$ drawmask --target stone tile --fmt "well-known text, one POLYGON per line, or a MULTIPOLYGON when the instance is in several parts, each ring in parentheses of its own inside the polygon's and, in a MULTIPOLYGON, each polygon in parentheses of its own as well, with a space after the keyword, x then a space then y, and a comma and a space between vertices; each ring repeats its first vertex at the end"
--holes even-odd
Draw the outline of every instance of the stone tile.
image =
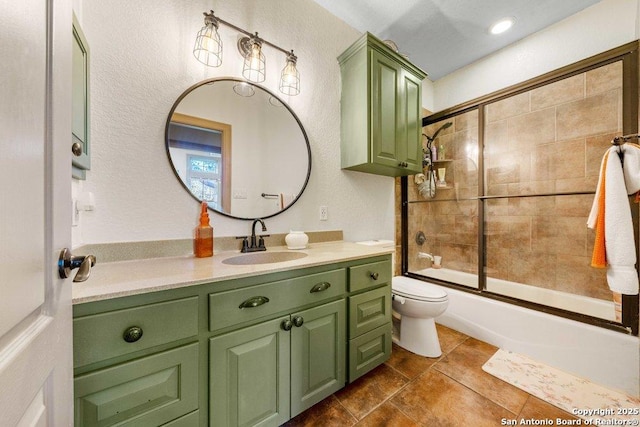
MULTIPOLYGON (((595 177, 597 183, 597 177, 598 177, 603 157, 606 152, 611 146, 611 140, 616 136, 620 136, 623 134, 619 132, 615 133, 611 133, 588 138, 586 138, 586 175, 595 177)), ((592 190, 596 190, 594 186, 592 190)))
MULTIPOLYGON (((555 216, 548 216, 536 216, 531 219, 531 249, 537 252, 557 253, 557 239, 560 226, 555 216)), ((584 230, 584 222, 582 226, 584 230)))
POLYGON ((356 424, 357 427, 420 427, 417 423, 399 410, 396 406, 388 402, 385 402, 369 414, 366 417, 356 424))
POLYGON ((556 108, 548 108, 510 118, 508 121, 508 127, 509 139, 512 143, 516 143, 519 149, 526 150, 536 145, 552 142, 556 139, 556 108))
POLYGON ((563 79, 559 81, 531 90, 531 110, 533 111, 542 109, 572 101, 583 99, 585 95, 585 74, 583 73, 578 75, 563 79))
POLYGON ((551 180, 555 181, 566 179, 584 178, 586 174, 586 147, 585 138, 582 139, 546 144, 537 147, 531 158, 531 181, 551 180))
POLYGON ((590 267, 591 258, 591 254, 584 256, 580 256, 569 254, 562 254, 557 256, 557 265, 562 268, 556 269, 556 280, 558 284, 558 290, 572 294, 586 296, 607 301, 611 301, 611 292, 607 284, 606 277, 606 269, 599 269, 590 267))
POLYGON ((357 420, 339 402, 336 397, 332 395, 285 423, 283 427, 315 427, 338 426, 352 426, 356 424, 357 420))
POLYGON ((589 214, 593 201, 594 196, 591 194, 587 194, 583 195, 576 195, 572 196, 556 197, 555 214, 559 216, 570 217, 583 217, 589 214))
POLYGON ((586 90, 587 96, 591 96, 595 94, 608 91, 614 89, 622 89, 622 61, 618 61, 611 64, 586 72, 586 90))
POLYGON ((554 253, 561 254, 568 254, 574 256, 591 256, 587 244, 588 230, 585 225, 587 221, 587 217, 563 217, 557 216, 552 220, 556 225, 555 230, 556 234, 555 241, 554 253))
POLYGON ((527 113, 530 111, 529 106, 530 103, 529 98, 530 94, 528 92, 514 96, 489 104, 486 111, 487 121, 489 123, 501 120, 507 118, 527 113))
POLYGON ((585 141, 581 138, 580 140, 566 141, 555 144, 555 150, 553 166, 553 179, 577 178, 585 176, 586 163, 586 156, 585 141))
POLYGON ((456 215, 455 218, 455 243, 459 244, 472 245, 477 244, 478 232, 477 216, 468 216, 456 215))
POLYGON ((429 426, 455 426, 494 427, 500 425, 501 418, 512 418, 514 414, 445 375, 435 370, 430 369, 406 387, 390 401, 404 413, 422 425, 429 426))
POLYGON ((494 355, 498 348, 473 338, 470 338, 458 346, 432 367, 439 371, 510 411, 517 414, 523 407, 529 395, 520 389, 482 370, 482 365, 494 355))
POLYGON ((440 324, 436 323, 436 327, 441 347, 443 354, 447 354, 454 349, 470 337, 462 333, 452 329, 440 324))
POLYGON ((369 373, 334 394, 335 396, 346 409, 359 420, 403 387, 409 380, 398 371, 385 364, 379 366, 369 373))
POLYGON ((454 126, 455 132, 472 128, 478 128, 478 110, 476 109, 471 111, 458 115, 453 118, 454 122, 454 126))
POLYGON ((428 358, 417 355, 393 343, 391 357, 385 364, 394 369, 409 379, 415 378, 424 372, 434 364, 439 359, 433 358, 428 358))
POLYGON ((487 219, 487 229, 490 234, 487 244, 487 248, 498 248, 511 249, 524 248, 528 249, 531 248, 531 221, 529 217, 525 216, 505 216, 487 219))
POLYGON ((502 154, 510 150, 508 130, 508 122, 505 118, 505 120, 498 121, 486 124, 485 128, 484 143, 484 153, 486 161, 502 154))
POLYGON ((477 259, 477 246, 467 245, 462 245, 447 243, 442 243, 440 247, 441 248, 440 253, 443 258, 442 259, 443 266, 450 269, 462 271, 469 269, 473 261, 471 258, 472 253, 477 259))
POLYGON ((578 420, 578 418, 569 413, 554 406, 534 396, 529 396, 526 402, 518 416, 518 423, 520 419, 531 420, 529 419, 540 420, 551 419, 555 421, 558 418, 565 420, 578 420))
POLYGON ((511 252, 511 256, 509 260, 509 280, 515 282, 540 287, 553 289, 555 286, 555 276, 548 272, 555 271, 556 265, 556 258, 553 254, 533 252, 534 251, 516 249, 511 252))
POLYGON ((487 164, 486 169, 487 185, 505 184, 508 183, 519 183, 525 181, 529 181, 531 176, 530 155, 526 152, 508 152, 496 157, 492 157, 487 164))
POLYGON ((567 140, 620 131, 619 127, 621 110, 621 90, 613 90, 578 101, 572 102, 556 107, 557 125, 556 131, 558 140, 567 140))

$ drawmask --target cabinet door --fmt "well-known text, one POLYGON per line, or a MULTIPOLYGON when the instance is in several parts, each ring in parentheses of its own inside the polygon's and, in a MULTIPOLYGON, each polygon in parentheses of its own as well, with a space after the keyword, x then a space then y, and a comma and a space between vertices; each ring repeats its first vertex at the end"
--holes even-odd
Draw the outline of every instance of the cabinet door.
POLYGON ((422 120, 421 79, 403 69, 400 78, 398 100, 398 113, 397 144, 398 160, 405 163, 404 168, 415 173, 422 173, 422 144, 421 140, 422 126, 422 120))
POLYGON ((290 318, 287 316, 236 331, 210 339, 209 370, 210 374, 209 413, 209 425, 214 426, 277 426, 289 420, 290 385, 289 365, 290 333, 285 331, 281 327, 282 322, 290 318))
POLYGON ((85 171, 90 169, 89 117, 89 46, 77 20, 74 13, 73 20, 72 83, 72 144, 78 144, 82 151, 80 154, 75 154, 72 159, 72 177, 80 179, 85 179, 86 175, 85 171))
POLYGON ((397 142, 398 112, 399 105, 397 97, 399 88, 401 68, 398 63, 374 50, 370 50, 371 72, 371 123, 371 162, 381 165, 397 168, 400 164, 397 142))
POLYGON ((298 319, 303 319, 303 324, 298 327, 293 327, 291 331, 291 417, 295 416, 343 387, 345 383, 346 347, 346 325, 345 321, 346 305, 345 299, 293 314, 292 319, 295 325, 298 319))

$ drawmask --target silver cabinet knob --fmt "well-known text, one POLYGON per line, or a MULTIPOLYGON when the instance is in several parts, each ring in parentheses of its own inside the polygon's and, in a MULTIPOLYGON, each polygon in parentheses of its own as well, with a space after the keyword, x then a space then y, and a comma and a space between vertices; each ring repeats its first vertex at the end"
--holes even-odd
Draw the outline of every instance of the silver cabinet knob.
POLYGON ((71 149, 74 156, 79 157, 83 154, 83 147, 81 143, 77 142, 76 142, 72 144, 72 148, 71 149))

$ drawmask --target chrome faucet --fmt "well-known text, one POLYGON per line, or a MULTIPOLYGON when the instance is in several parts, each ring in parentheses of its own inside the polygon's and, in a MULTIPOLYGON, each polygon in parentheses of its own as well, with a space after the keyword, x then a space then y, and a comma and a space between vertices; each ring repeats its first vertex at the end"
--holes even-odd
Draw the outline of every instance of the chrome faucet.
POLYGON ((258 218, 253 221, 251 229, 252 231, 250 238, 250 242, 247 241, 247 236, 238 237, 238 239, 243 239, 241 253, 261 251, 267 251, 264 243, 264 237, 268 237, 269 235, 256 236, 255 227, 258 222, 260 223, 262 228, 262 232, 268 231, 263 220, 258 218))

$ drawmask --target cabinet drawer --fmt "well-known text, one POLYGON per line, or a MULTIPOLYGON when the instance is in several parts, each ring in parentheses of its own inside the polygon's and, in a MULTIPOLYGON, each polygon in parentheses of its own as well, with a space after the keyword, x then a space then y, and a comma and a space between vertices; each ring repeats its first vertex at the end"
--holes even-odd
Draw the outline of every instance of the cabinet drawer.
POLYGON ((391 320, 391 296, 390 287, 389 285, 353 296, 349 298, 349 337, 353 338, 385 324, 390 324, 391 320))
POLYGON ((162 425, 162 427, 197 427, 199 424, 199 411, 197 410, 190 413, 179 418, 162 425))
POLYGON ((383 284, 390 283, 391 277, 391 261, 389 260, 366 264, 349 268, 349 291, 356 291, 383 284))
POLYGON ((272 314, 341 296, 346 292, 346 273, 344 269, 340 269, 271 283, 209 295, 209 330, 213 331, 234 325, 268 316, 272 314), (239 307, 246 302, 247 307, 243 308, 239 307))
POLYGON ((391 354, 392 343, 391 334, 391 325, 387 324, 364 334, 356 338, 349 341, 349 382, 351 382, 388 360, 391 354))
POLYGON ((74 381, 75 419, 75 426, 95 426, 120 425, 129 422, 136 425, 160 425, 175 419, 198 408, 198 344, 196 343, 76 377, 74 381))
POLYGON ((78 367, 152 347, 196 335, 198 323, 197 310, 198 312, 197 297, 182 299, 81 317, 73 320, 74 367, 78 367), (141 328, 142 335, 137 341, 131 342, 125 341, 124 334, 134 327, 141 328))

